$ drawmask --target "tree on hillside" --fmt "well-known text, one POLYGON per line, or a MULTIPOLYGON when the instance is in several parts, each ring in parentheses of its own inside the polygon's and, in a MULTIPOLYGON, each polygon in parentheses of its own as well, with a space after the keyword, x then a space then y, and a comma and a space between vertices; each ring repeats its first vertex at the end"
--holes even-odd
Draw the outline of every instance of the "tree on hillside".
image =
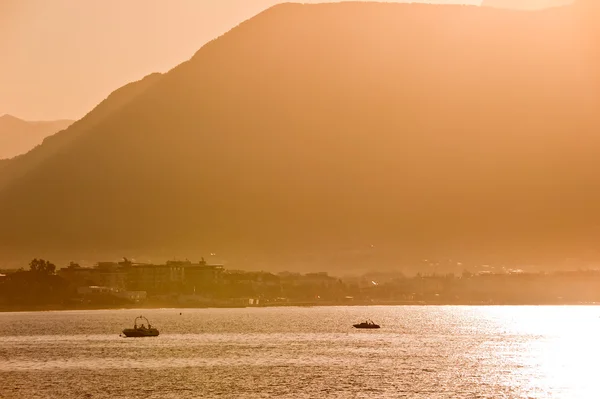
POLYGON ((31 261, 29 265, 32 272, 34 272, 43 274, 50 275, 55 273, 56 267, 54 264, 48 261, 42 259, 38 259, 36 258, 31 261))

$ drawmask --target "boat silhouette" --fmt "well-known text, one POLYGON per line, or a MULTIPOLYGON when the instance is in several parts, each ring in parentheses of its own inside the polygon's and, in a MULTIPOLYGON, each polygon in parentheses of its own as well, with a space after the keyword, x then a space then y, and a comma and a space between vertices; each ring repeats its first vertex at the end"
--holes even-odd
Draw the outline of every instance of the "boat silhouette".
POLYGON ((379 325, 370 320, 367 320, 367 321, 360 323, 354 324, 353 327, 360 329, 379 329, 380 327, 379 325))
POLYGON ((134 321, 134 328, 123 329, 122 334, 126 337, 155 337, 159 335, 158 329, 152 327, 147 318, 143 316, 138 316, 134 321), (138 325, 138 319, 142 323, 138 325), (147 328, 144 323, 144 319, 147 324, 147 328))

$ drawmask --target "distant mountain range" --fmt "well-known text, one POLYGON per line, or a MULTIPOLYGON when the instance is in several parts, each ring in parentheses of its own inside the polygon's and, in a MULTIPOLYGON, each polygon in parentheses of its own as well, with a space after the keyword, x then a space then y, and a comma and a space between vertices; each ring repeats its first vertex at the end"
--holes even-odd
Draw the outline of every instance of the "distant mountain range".
POLYGON ((43 139, 57 132, 66 128, 74 122, 70 120, 44 121, 31 122, 23 120, 10 115, 0 116, 0 159, 11 158, 24 153, 42 143, 43 139))
POLYGON ((315 5, 285 4, 271 8, 200 49, 191 59, 163 75, 152 75, 115 92, 88 115, 26 155, 0 164, 0 253, 4 258, 50 257, 56 261, 83 256, 95 259, 126 255, 151 257, 200 256, 214 251, 239 267, 314 269, 386 268, 427 258, 530 263, 556 259, 596 248, 600 234, 600 136, 600 49, 595 18, 581 5, 528 13, 506 11, 487 7, 413 4, 340 3, 315 5))

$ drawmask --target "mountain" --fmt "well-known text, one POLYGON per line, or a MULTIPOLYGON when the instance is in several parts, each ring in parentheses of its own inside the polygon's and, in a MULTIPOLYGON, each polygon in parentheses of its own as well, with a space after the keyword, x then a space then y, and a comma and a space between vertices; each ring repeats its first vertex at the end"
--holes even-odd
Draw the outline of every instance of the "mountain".
MULTIPOLYGON (((0 192, 0 252, 6 257, 50 256, 57 259, 83 254, 91 258, 128 255, 152 257, 197 256, 214 252, 244 267, 297 268, 384 268, 431 258, 479 262, 544 262, 594 249, 600 235, 599 122, 598 31, 582 5, 526 13, 485 7, 408 4, 341 3, 312 5, 284 4, 269 9, 201 48, 193 57, 99 118, 95 109, 86 118, 95 120, 76 134, 84 119, 62 133, 76 135, 70 143, 35 163, 17 177, 7 178, 0 192)), ((49 144, 38 147, 41 154, 49 144)))
POLYGON ((538 10, 546 8, 563 6, 568 5, 573 3, 573 0, 483 0, 480 6, 485 6, 492 7, 512 9, 531 10, 538 10))
POLYGON ((74 141, 93 127, 130 102, 160 79, 161 74, 157 73, 150 75, 139 81, 128 84, 116 90, 83 118, 71 124, 68 128, 45 139, 43 144, 24 154, 5 162, 0 162, 0 191, 11 182, 15 181, 30 171, 43 164, 43 162, 65 149, 74 141))
POLYGON ((41 143, 45 137, 49 136, 68 127, 73 121, 68 120, 46 121, 39 121, 35 122, 25 121, 10 115, 5 115, 0 117, 0 159, 10 158, 25 153, 41 143))

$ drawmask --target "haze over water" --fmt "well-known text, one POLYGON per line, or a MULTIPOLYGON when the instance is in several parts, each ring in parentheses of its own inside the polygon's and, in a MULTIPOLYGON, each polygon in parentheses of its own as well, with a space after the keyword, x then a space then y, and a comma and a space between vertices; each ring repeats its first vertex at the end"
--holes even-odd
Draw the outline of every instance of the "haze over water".
POLYGON ((0 397, 4 399, 39 398, 272 398, 403 398, 596 398, 600 388, 595 365, 600 351, 597 338, 600 331, 599 309, 595 307, 321 307, 303 308, 114 310, 0 314, 0 397), (158 338, 124 339, 118 335, 141 312, 162 332, 158 338), (383 325, 379 331, 354 330, 351 325, 368 317, 383 325))

